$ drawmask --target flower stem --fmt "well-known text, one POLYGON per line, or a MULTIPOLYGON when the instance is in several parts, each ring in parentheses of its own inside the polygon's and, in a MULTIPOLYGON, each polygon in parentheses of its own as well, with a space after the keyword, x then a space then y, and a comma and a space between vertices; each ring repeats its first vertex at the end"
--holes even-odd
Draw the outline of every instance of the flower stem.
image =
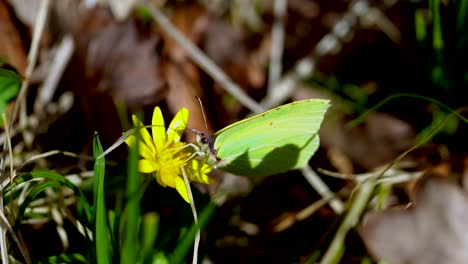
MULTIPOLYGON (((195 225, 198 225, 198 219, 195 205, 189 182, 187 175, 187 174, 184 168, 181 168, 182 173, 184 181, 188 194, 192 211, 192 212, 194 219, 195 225)), ((200 238, 200 230, 198 227, 197 230, 194 241, 194 246, 193 259, 192 263, 195 264, 197 263, 198 255, 198 250, 200 238)))

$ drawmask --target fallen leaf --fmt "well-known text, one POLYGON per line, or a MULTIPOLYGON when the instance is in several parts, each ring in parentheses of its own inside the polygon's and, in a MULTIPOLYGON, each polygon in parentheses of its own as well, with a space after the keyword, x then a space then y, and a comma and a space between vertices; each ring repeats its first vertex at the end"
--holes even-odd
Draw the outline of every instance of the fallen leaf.
POLYGON ((248 47, 248 39, 242 31, 237 29, 226 21, 218 18, 211 18, 211 22, 206 30, 203 41, 203 46, 207 55, 218 65, 240 86, 246 89, 250 88, 259 89, 265 84, 266 78, 264 70, 255 58, 257 48, 248 47))
MULTIPOLYGON (((170 37, 163 36, 164 40, 163 56, 165 59, 162 67, 168 86, 168 92, 166 98, 167 105, 172 113, 176 113, 180 108, 185 107, 189 109, 190 115, 188 123, 188 127, 204 130, 208 130, 207 132, 212 132, 209 118, 207 121, 207 129, 202 114, 202 110, 195 96, 205 99, 204 90, 201 85, 200 69, 191 61, 184 49, 170 37)), ((171 19, 173 24, 193 43, 198 43, 200 38, 200 34, 204 31, 208 22, 206 11, 196 6, 190 5, 178 8, 174 11, 174 15, 171 19)), ((191 133, 186 133, 189 142, 195 141, 195 134, 191 133)), ((208 105, 203 105, 205 113, 207 110, 208 105)), ((209 103, 205 100, 204 103, 209 103)))
POLYGON ((409 208, 396 208, 378 212, 371 212, 364 217, 361 229, 361 235, 369 251, 376 259, 383 260, 391 264, 409 263, 416 264, 435 264, 446 263, 457 264, 468 263, 468 225, 466 221, 468 217, 468 196, 458 185, 446 178, 432 175, 426 177, 417 187, 413 206, 409 208))
MULTIPOLYGON (((67 150, 74 151, 80 151, 86 143, 90 142, 94 131, 98 132, 103 146, 107 147, 111 145, 120 137, 123 130, 115 104, 126 105, 132 113, 141 107, 151 105, 152 107, 164 97, 167 84, 160 71, 160 40, 159 35, 130 18, 121 22, 116 22, 108 8, 96 7, 85 14, 74 32, 75 46, 75 52, 60 82, 60 88, 73 91, 75 95, 75 105, 68 115, 61 118, 47 129, 47 136, 54 141, 43 143, 62 150, 61 142, 67 142, 67 150), (66 137, 74 138, 68 141, 66 137)), ((119 155, 124 153, 125 148, 119 148, 113 154, 119 155)))
POLYGON ((25 50, 21 38, 21 34, 18 29, 18 23, 15 23, 14 15, 10 14, 8 7, 4 1, 0 1, 0 59, 4 60, 18 70, 18 72, 24 74, 25 69, 27 64, 25 50))
POLYGON ((90 92, 108 93, 117 102, 122 102, 131 107, 152 104, 160 100, 165 87, 165 82, 161 76, 159 65, 159 56, 156 49, 160 38, 156 34, 140 35, 135 20, 128 19, 120 23, 116 22, 110 15, 108 10, 103 8, 95 8, 88 15, 80 26, 76 34, 77 44, 77 51, 84 63, 87 79, 96 83, 89 87, 90 92))
POLYGON ((372 169, 387 163, 412 146, 414 137, 411 125, 399 119, 384 113, 374 113, 369 116, 364 123, 351 129, 345 127, 347 121, 340 117, 336 116, 325 120, 322 126, 321 133, 321 146, 327 149, 334 149, 339 151, 360 167, 366 170, 372 169))

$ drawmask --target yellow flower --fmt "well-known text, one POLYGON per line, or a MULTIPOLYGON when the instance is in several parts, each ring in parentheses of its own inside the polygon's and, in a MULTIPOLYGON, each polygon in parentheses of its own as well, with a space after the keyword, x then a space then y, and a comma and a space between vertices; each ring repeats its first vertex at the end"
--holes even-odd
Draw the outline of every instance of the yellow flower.
MULTIPOLYGON (((141 140, 139 146, 139 153, 142 158, 138 164, 139 171, 145 173, 151 173, 155 176, 158 183, 164 187, 168 186, 176 189, 185 201, 189 202, 189 195, 183 179, 182 170, 185 170, 189 181, 194 181, 206 184, 210 184, 214 182, 208 175, 211 170, 211 166, 195 158, 194 151, 192 147, 181 141, 181 137, 186 127, 189 113, 186 108, 183 108, 176 114, 166 132, 162 113, 159 107, 155 107, 152 119, 152 138, 146 128, 139 129, 141 140)), ((136 143, 136 139, 135 135, 131 135, 125 141, 130 147, 134 147, 136 143)), ((132 116, 135 127, 142 127, 144 126, 136 116, 132 116)))

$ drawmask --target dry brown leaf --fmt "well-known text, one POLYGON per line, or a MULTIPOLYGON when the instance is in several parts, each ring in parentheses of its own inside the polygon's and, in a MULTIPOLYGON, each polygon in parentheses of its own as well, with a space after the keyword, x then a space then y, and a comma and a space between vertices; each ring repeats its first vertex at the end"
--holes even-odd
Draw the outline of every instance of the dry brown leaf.
POLYGON ((384 113, 374 113, 369 116, 363 124, 349 130, 345 128, 346 121, 337 117, 325 119, 321 131, 321 146, 328 149, 332 148, 340 151, 358 165, 367 170, 375 168, 389 162, 403 152, 412 146, 414 135, 410 124, 384 113))
POLYGON ((88 88, 101 93, 108 93, 117 102, 123 102, 131 107, 142 105, 153 104, 161 98, 165 82, 161 76, 159 66, 159 57, 156 49, 160 38, 156 34, 151 34, 142 36, 139 32, 136 23, 130 18, 118 24, 112 17, 107 9, 96 8, 85 18, 76 35, 78 52, 83 60, 87 79, 92 80, 97 84, 88 88))
POLYGON ((468 217, 468 198, 466 193, 452 181, 438 176, 429 176, 423 180, 417 189, 413 207, 406 209, 390 209, 385 211, 368 213, 365 217, 361 229, 361 234, 368 249, 375 258, 384 260, 391 264, 409 263, 416 264, 435 264, 446 263, 457 264, 468 263, 468 225, 466 221, 468 217))
POLYGON ((261 65, 255 61, 255 50, 249 49, 246 44, 247 39, 242 32, 234 27, 226 21, 219 18, 211 18, 211 22, 207 28, 204 37, 203 46, 208 56, 218 65, 237 83, 244 88, 260 88, 265 84, 266 78, 264 71, 261 67, 261 65))
POLYGON ((18 25, 14 23, 14 19, 13 19, 5 2, 0 0, 0 58, 7 60, 8 63, 14 67, 21 73, 25 74, 24 73, 26 66, 26 56, 23 44, 21 38, 20 33, 17 29, 18 25))
MULTIPOLYGON (((200 71, 187 55, 180 45, 176 43, 171 38, 164 36, 164 47, 163 51, 168 59, 163 65, 164 75, 167 80, 169 90, 166 99, 168 106, 173 113, 176 113, 180 108, 185 107, 189 109, 190 115, 187 127, 205 130, 205 125, 200 106, 195 96, 204 97, 201 85, 200 71)), ((172 17, 172 21, 179 30, 194 43, 199 42, 201 32, 205 30, 207 22, 206 12, 195 5, 189 7, 177 9, 172 17)), ((187 133, 189 141, 193 141, 195 136, 193 133, 187 133)), ((208 128, 210 126, 208 121, 208 128)))
MULTIPOLYGON (((61 134, 69 136, 75 134, 73 126, 79 127, 79 135, 74 136, 82 141, 73 140, 77 148, 86 144, 94 131, 98 131, 104 147, 110 146, 121 136, 122 130, 119 116, 116 109, 116 102, 127 105, 133 113, 135 108, 139 108, 145 105, 154 105, 164 97, 166 85, 160 70, 160 40, 158 35, 130 18, 120 23, 116 22, 107 8, 97 7, 87 13, 74 33, 76 51, 61 81, 61 89, 70 89, 76 94, 75 106, 71 114, 75 120, 71 122, 64 119, 60 126, 61 134)), ((54 128, 50 128, 48 132, 49 136, 54 128)))

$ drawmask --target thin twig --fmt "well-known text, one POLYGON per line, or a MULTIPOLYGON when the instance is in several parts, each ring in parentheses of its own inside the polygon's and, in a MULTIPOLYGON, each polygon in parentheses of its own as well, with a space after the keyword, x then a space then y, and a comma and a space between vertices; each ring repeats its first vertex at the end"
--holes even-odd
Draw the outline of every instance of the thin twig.
MULTIPOLYGON (((109 147, 100 155, 96 158, 99 159, 107 155, 115 149, 125 142, 125 140, 135 133, 137 130, 138 129, 149 128, 158 127, 155 125, 144 125, 146 126, 136 127, 132 128, 127 131, 109 147)), ((178 129, 177 127, 176 130, 178 129)))
POLYGON ((342 246, 349 230, 355 226, 356 226, 359 220, 362 213, 366 207, 369 200, 376 184, 376 178, 372 178, 372 179, 365 182, 359 190, 356 196, 348 213, 341 224, 336 233, 320 264, 324 264, 335 263, 342 252, 342 246))
POLYGON ((66 35, 62 40, 58 47, 53 60, 47 76, 39 90, 34 106, 34 111, 37 113, 41 112, 44 106, 48 104, 51 101, 59 82, 68 63, 74 50, 74 43, 71 35, 66 35))
POLYGON ((286 221, 282 221, 272 229, 276 232, 281 232, 292 226, 295 222, 300 221, 302 221, 306 219, 312 215, 321 208, 329 203, 330 200, 334 198, 335 197, 330 197, 326 199, 324 198, 323 198, 311 204, 297 213, 294 217, 293 219, 289 219, 286 221))
POLYGON ((282 60, 284 48, 285 31, 285 27, 284 18, 286 13, 287 7, 287 0, 274 0, 274 20, 272 28, 271 43, 270 57, 270 61, 268 77, 268 94, 274 94, 275 92, 274 88, 280 79, 282 70, 282 60))
MULTIPOLYGON (((8 152, 10 161, 13 161, 13 154, 11 142, 11 136, 10 136, 8 127, 9 127, 8 121, 5 113, 2 113, 2 118, 5 126, 6 140, 8 148, 8 152)), ((13 177, 14 169, 12 163, 10 166, 10 173, 9 178, 11 183, 13 181, 13 177)), ((2 192, 0 199, 0 209, 2 212, 3 213, 4 204, 3 203, 3 194, 2 192)))
MULTIPOLYGON (((0 254, 2 259, 2 263, 8 263, 8 253, 6 239, 6 231, 7 229, 3 227, 9 225, 7 219, 5 224, 0 224, 0 235, 1 233, 0 242, 0 254)), ((0 213, 6 220, 6 218, 4 214, 3 193, 3 189, 4 188, 0 189, 0 213)), ((5 131, 8 131, 8 123, 6 118, 5 117, 5 113, 2 114, 3 122, 3 123, 5 127, 5 131)), ((6 132, 6 137, 5 137, 8 141, 8 132, 6 132)))
POLYGON ((262 107, 245 93, 237 84, 232 81, 230 77, 225 74, 222 70, 197 47, 193 44, 160 12, 160 10, 153 5, 149 5, 149 8, 154 20, 158 23, 160 27, 164 32, 178 43, 187 53, 190 58, 201 68, 207 73, 225 89, 251 111, 257 113, 263 112, 265 109, 262 107))
MULTIPOLYGON (((17 173, 16 172, 21 170, 24 166, 37 160, 60 154, 66 156, 80 159, 88 161, 93 161, 94 159, 92 156, 86 155, 77 154, 72 152, 59 150, 53 150, 38 154, 31 157, 25 161, 15 170, 15 174, 17 173)), ((114 165, 116 163, 111 161, 106 161, 106 164, 110 164, 114 165)))
MULTIPOLYGON (((420 178, 425 172, 424 171, 410 172, 405 171, 400 169, 393 168, 386 171, 380 178, 377 183, 381 183, 385 182, 394 184, 401 183, 420 178)), ((347 174, 336 172, 331 171, 319 168, 318 171, 323 174, 327 176, 333 177, 345 180, 350 180, 354 181, 359 184, 382 173, 383 169, 365 173, 359 174, 347 174)))
POLYGON ((271 89, 275 91, 274 93, 269 93, 260 103, 261 107, 268 109, 276 106, 282 103, 286 100, 291 97, 300 81, 311 76, 315 72, 316 68, 317 59, 329 53, 337 47, 342 41, 349 41, 348 37, 351 36, 351 31, 358 21, 357 17, 364 15, 367 10, 368 4, 368 0, 355 0, 350 3, 346 16, 345 14, 335 25, 332 31, 324 36, 317 44, 313 51, 308 56, 303 58, 296 63, 293 69, 283 76, 283 78, 271 89))
MULTIPOLYGON (((8 252, 6 240, 6 235, 7 231, 10 231, 14 241, 17 245, 20 251, 27 263, 30 263, 27 253, 23 247, 15 233, 11 230, 13 230, 4 213, 3 194, 3 187, 0 190, 0 215, 2 220, 0 224, 0 229, 2 237, 0 239, 0 253, 2 256, 2 263, 8 263, 8 252)), ((13 158, 12 153, 11 141, 9 136, 8 121, 5 113, 2 113, 2 118, 4 123, 7 141, 9 155, 11 160, 13 158)), ((10 182, 13 172, 13 168, 14 167, 10 166, 10 182)), ((14 213, 13 216, 14 218, 14 213)))
POLYGON ((337 197, 334 194, 323 181, 310 166, 307 166, 301 170, 305 178, 309 183, 318 193, 322 198, 326 199, 330 199, 329 203, 331 208, 338 214, 341 214, 344 210, 344 206, 341 200, 337 197))
MULTIPOLYGON (((11 226, 9 225, 8 220, 3 213, 0 213, 0 226, 3 228, 1 229, 6 228, 6 231, 8 231, 12 237, 15 243, 18 247, 23 257, 27 264, 30 264, 31 262, 27 254, 27 250, 23 247, 15 233, 11 226)), ((8 260, 8 254, 7 252, 4 256, 2 252, 2 263, 9 263, 8 260)))

